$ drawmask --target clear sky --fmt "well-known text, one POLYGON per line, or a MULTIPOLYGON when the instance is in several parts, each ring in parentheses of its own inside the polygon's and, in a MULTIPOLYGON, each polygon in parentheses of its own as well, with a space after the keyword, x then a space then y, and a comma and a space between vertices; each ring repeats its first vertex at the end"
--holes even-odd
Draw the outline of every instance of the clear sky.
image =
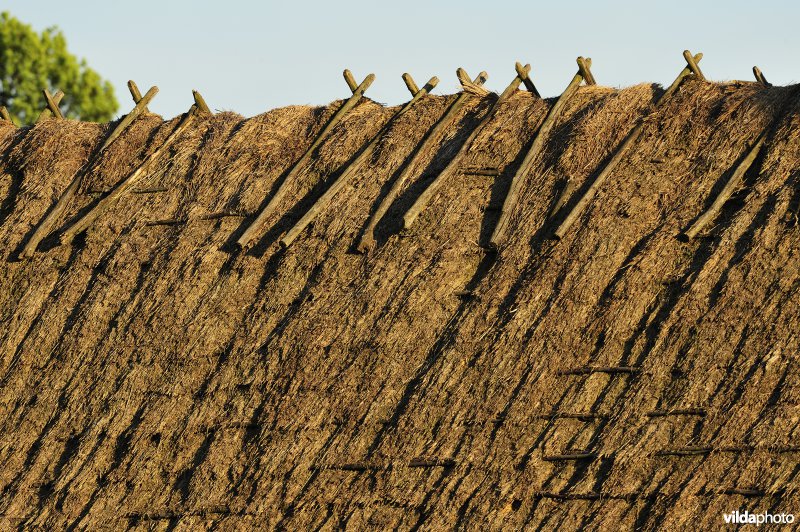
POLYGON ((248 117, 279 106, 294 104, 324 104, 350 94, 340 72, 349 67, 359 81, 371 71, 378 77, 366 95, 379 102, 397 104, 409 98, 400 74, 410 72, 420 86, 434 74, 441 80, 436 93, 453 93, 458 87, 454 71, 461 65, 473 76, 482 69, 490 73, 489 88, 500 91, 514 77, 513 62, 531 63, 534 82, 545 97, 558 95, 576 71, 575 57, 582 55, 593 58, 593 72, 600 85, 625 86, 649 80, 668 85, 683 67, 682 50, 705 53, 701 66, 709 80, 752 79, 751 67, 757 64, 773 84, 790 84, 800 79, 800 1, 695 2, 679 0, 645 1, 454 1, 358 2, 349 0, 292 2, 153 0, 118 2, 107 0, 3 0, 0 7, 39 30, 55 24, 64 31, 71 52, 86 59, 90 66, 115 85, 122 113, 132 105, 124 83, 133 78, 144 93, 154 83, 161 91, 149 108, 166 116, 175 116, 190 107, 192 88, 199 89, 212 109, 234 110, 248 117))

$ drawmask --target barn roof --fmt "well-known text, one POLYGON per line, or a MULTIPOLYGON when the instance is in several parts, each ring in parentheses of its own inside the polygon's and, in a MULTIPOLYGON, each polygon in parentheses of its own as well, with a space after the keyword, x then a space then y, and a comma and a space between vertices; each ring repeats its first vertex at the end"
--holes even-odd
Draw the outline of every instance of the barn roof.
POLYGON ((664 90, 650 83, 623 89, 582 86, 566 104, 525 176, 501 248, 488 246, 514 176, 554 100, 513 92, 474 136, 469 148, 409 228, 402 218, 456 154, 498 96, 471 96, 439 140, 419 151, 421 141, 459 95, 424 97, 404 115, 363 98, 293 173, 292 169, 340 105, 283 107, 249 119, 231 113, 201 114, 154 157, 181 121, 145 113, 98 157, 93 156, 113 126, 52 119, 27 128, 0 127, 0 434, 0 522, 51 527, 149 526, 161 520, 175 527, 387 528, 653 526, 716 526, 731 509, 789 511, 798 507, 798 374, 800 253, 800 123, 798 89, 740 82, 712 83, 689 76, 662 106, 652 107, 664 90), (641 133, 560 240, 552 235, 641 120, 641 133), (28 260, 17 258, 32 234, 78 174, 83 175, 76 194, 28 260), (68 244, 58 237, 146 162, 139 179, 68 244), (397 178, 410 164, 409 178, 375 227, 375 246, 358 253, 365 225, 397 178), (760 139, 762 146, 713 218, 691 239, 685 233, 715 202, 760 139), (340 190, 288 247, 279 242, 343 174, 340 190), (285 192, 249 247, 240 249, 235 242, 285 182, 285 192), (358 172, 346 172, 372 138, 378 139, 358 172))

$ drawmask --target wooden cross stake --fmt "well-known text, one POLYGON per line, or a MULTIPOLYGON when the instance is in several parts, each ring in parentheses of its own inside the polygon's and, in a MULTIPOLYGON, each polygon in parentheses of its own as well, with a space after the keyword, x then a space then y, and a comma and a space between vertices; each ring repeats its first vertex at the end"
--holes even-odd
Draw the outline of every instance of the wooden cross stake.
POLYGON ((27 259, 33 256, 39 244, 49 233, 52 227, 66 209, 69 203, 78 190, 85 174, 104 151, 142 112, 147 105, 158 92, 158 88, 154 85, 147 93, 117 125, 101 146, 80 169, 73 178, 70 184, 53 207, 40 222, 18 257, 22 260, 27 259))
POLYGON ((530 69, 530 65, 526 65, 524 68, 519 62, 516 62, 515 67, 516 71, 529 92, 533 93, 536 97, 541 98, 540 94, 535 86, 529 76, 530 69))
POLYGON ((494 249, 498 249, 505 240, 511 214, 519 200, 520 191, 523 181, 529 174, 537 157, 541 152, 556 121, 568 101, 576 92, 582 81, 589 85, 596 84, 590 70, 591 64, 591 58, 578 57, 576 61, 578 65, 578 71, 556 102, 549 110, 519 168, 512 179, 508 193, 504 201, 501 213, 494 231, 490 239, 489 246, 494 249))
POLYGON ((591 58, 584 58, 580 56, 576 59, 579 69, 579 73, 585 81, 587 85, 596 85, 595 79, 591 71, 591 65, 592 63, 591 58))
MULTIPOLYGON (((38 117, 35 123, 38 123, 54 115, 53 114, 50 109, 47 103, 45 107, 41 112, 38 117)), ((63 91, 57 90, 51 97, 52 101, 58 106, 64 96, 63 91)))
POLYGON ((413 96, 380 130, 352 163, 346 167, 338 178, 295 225, 281 238, 280 243, 284 248, 289 246, 297 237, 313 220, 321 212, 331 203, 334 197, 353 176, 358 173, 367 161, 371 160, 378 145, 395 120, 407 112, 419 101, 431 91, 438 83, 439 79, 434 76, 427 82, 423 88, 419 89, 410 74, 405 73, 402 77, 413 96))
POLYGON ((456 75, 462 87, 463 92, 461 96, 466 98, 470 94, 480 96, 486 96, 491 92, 483 87, 483 83, 489 78, 485 71, 480 73, 478 77, 476 78, 477 82, 472 80, 463 68, 457 68, 456 75))
POLYGON ((426 207, 444 183, 457 169, 462 160, 471 148, 473 142, 484 126, 490 122, 501 104, 507 100, 512 94, 518 90, 520 84, 527 78, 530 71, 530 65, 521 66, 518 62, 517 75, 495 101, 486 114, 464 142, 458 152, 446 167, 426 188, 404 215, 404 228, 409 229, 419 215, 426 207))
POLYGON ((691 70, 701 81, 706 79, 699 67, 694 57, 689 50, 684 50, 683 55, 686 61, 688 66, 691 70))
POLYGON ((85 230, 101 215, 108 210, 125 192, 131 188, 144 176, 146 171, 154 160, 158 158, 192 123, 192 118, 197 114, 198 108, 194 103, 164 142, 141 163, 132 174, 120 182, 90 210, 86 213, 71 226, 63 232, 60 238, 61 244, 69 244, 79 234, 85 230))
POLYGON ((508 97, 519 89, 519 85, 523 83, 526 78, 527 80, 531 69, 530 63, 523 66, 518 62, 515 65, 515 70, 517 71, 517 75, 501 94, 498 98, 496 103, 501 101, 505 101, 508 97))
MULTIPOLYGON (((558 240, 562 239, 573 224, 587 207, 596 194, 599 188, 623 159, 640 136, 644 128, 644 120, 640 119, 636 125, 627 135, 620 146, 609 161, 566 216, 552 236, 558 240)), ((659 98, 650 111, 652 112, 659 108, 677 89, 684 78, 693 73, 697 76, 702 76, 697 65, 702 58, 701 52, 693 56, 686 50, 683 55, 687 60, 687 65, 670 86, 659 98), (690 63, 687 56, 692 59, 690 63)))
POLYGON ((325 139, 330 132, 362 98, 364 93, 374 81, 375 75, 370 73, 359 85, 355 86, 355 81, 351 72, 345 68, 343 75, 345 80, 352 92, 352 96, 338 109, 304 153, 294 164, 273 196, 268 203, 261 211, 256 218, 245 230, 237 241, 237 245, 243 250, 247 250, 255 239, 260 228, 275 211, 288 192, 294 179, 305 163, 310 159, 317 148, 325 139))
POLYGON ((47 106, 50 111, 55 117, 59 119, 63 119, 63 115, 60 110, 57 103, 54 100, 52 96, 47 89, 43 89, 42 92, 46 100, 47 106))
POLYGON ((121 120, 112 132, 106 139, 101 147, 101 151, 108 147, 135 119, 143 113, 149 103, 155 96, 159 90, 156 86, 152 86, 148 91, 136 104, 132 110, 121 120))
POLYGON ((475 94, 476 90, 484 84, 488 77, 487 72, 482 72, 472 81, 464 69, 458 68, 456 74, 464 90, 449 107, 433 128, 428 131, 420 143, 402 165, 403 169, 394 182, 391 188, 369 220, 357 247, 360 252, 367 252, 375 245, 374 232, 376 225, 383 217, 397 198, 402 188, 410 176, 412 171, 416 169, 419 157, 426 152, 428 147, 439 141, 446 130, 457 118, 458 112, 471 97, 475 94))
POLYGON ((439 77, 434 76, 420 89, 415 82, 412 76, 408 73, 403 73, 402 78, 412 96, 412 100, 405 105, 398 113, 403 113, 407 111, 412 103, 416 103, 418 99, 430 93, 439 83, 439 77))

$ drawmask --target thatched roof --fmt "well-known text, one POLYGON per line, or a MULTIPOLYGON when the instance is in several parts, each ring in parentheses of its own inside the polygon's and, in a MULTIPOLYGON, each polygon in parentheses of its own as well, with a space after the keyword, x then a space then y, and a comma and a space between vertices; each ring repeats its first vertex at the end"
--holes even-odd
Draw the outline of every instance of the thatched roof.
MULTIPOLYGON (((244 253, 230 246, 337 106, 281 108, 247 120, 230 112, 200 118, 138 186, 69 246, 47 239, 30 261, 17 261, 20 248, 111 127, 54 119, 23 129, 0 127, 0 527, 171 528, 440 528, 719 527, 725 511, 798 511, 800 284, 800 124, 798 88, 689 80, 646 121, 644 134, 563 240, 552 240, 552 209, 565 189, 568 208, 662 89, 647 84, 620 90, 584 86, 571 100, 522 190, 506 246, 496 255, 483 249, 515 169, 552 102, 521 91, 510 99, 477 138, 460 173, 443 187, 410 230, 398 231, 402 213, 453 155, 493 97, 474 98, 443 142, 421 156, 413 178, 377 228, 378 245, 367 255, 353 252, 363 225, 418 142, 455 96, 429 97, 389 127, 372 159, 293 245, 284 250, 277 242, 395 111, 365 100, 334 130, 296 181, 255 247, 244 253), (688 243, 675 238, 707 208, 756 138, 767 129, 767 142, 740 189, 708 230, 688 243), (468 173, 470 168, 498 168, 499 177, 468 173)), ((58 224, 64 228, 157 147, 177 123, 147 114, 109 147, 58 224)))

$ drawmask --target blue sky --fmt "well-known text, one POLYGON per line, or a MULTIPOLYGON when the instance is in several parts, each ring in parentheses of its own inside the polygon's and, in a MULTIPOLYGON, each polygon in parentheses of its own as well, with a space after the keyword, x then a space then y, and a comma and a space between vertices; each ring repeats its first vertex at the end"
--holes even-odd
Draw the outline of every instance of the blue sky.
POLYGON ((161 91, 149 108, 168 117, 184 112, 191 103, 191 89, 198 89, 212 108, 236 111, 248 116, 289 104, 324 104, 349 94, 340 72, 347 66, 359 80, 372 71, 378 77, 366 95, 382 103, 397 104, 409 98, 400 74, 410 71, 420 86, 434 74, 441 79, 435 93, 453 93, 458 87, 454 72, 461 65, 474 76, 480 69, 489 72, 488 88, 499 91, 514 77, 513 62, 531 63, 534 82, 545 97, 558 95, 576 71, 575 56, 582 55, 593 58, 593 71, 599 84, 621 87, 648 80, 668 85, 683 67, 682 50, 705 53, 701 66, 709 80, 752 79, 751 67, 756 64, 774 84, 788 84, 800 80, 800 33, 796 29, 800 16, 800 3, 785 1, 744 2, 630 1, 593 2, 459 1, 358 2, 354 1, 261 2, 236 0, 222 2, 173 0, 122 2, 91 0, 4 0, 0 7, 39 30, 55 24, 64 31, 71 50, 116 86, 122 113, 132 104, 124 82, 134 78, 143 92, 155 83, 161 91))

